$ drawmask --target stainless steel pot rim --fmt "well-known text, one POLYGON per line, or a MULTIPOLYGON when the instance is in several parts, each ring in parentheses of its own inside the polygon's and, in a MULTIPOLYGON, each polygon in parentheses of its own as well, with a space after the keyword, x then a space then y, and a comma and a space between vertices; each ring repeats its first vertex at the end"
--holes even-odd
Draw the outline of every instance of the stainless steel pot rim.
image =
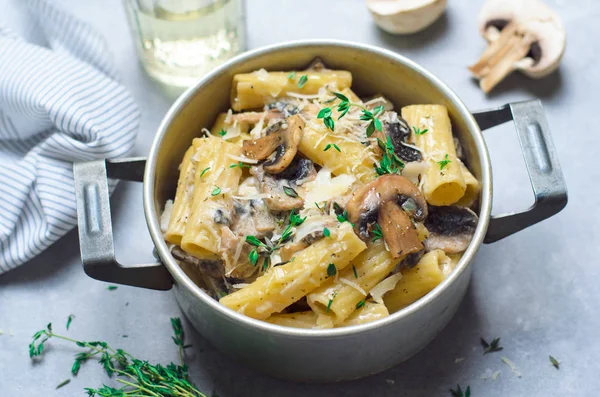
POLYGON ((152 239, 163 262, 176 282, 219 313, 244 326, 257 328, 262 331, 288 337, 317 338, 332 338, 364 332, 391 324, 421 309, 439 296, 466 268, 483 242, 488 226, 491 213, 491 198, 492 192, 491 169, 489 154, 478 125, 468 109, 453 91, 435 76, 414 62, 403 56, 388 50, 365 44, 339 40, 299 40, 270 45, 246 52, 225 63, 207 75, 183 93, 173 104, 161 122, 149 153, 144 176, 143 201, 146 220, 152 239), (329 47, 355 49, 376 54, 390 59, 421 74, 434 85, 452 102, 456 105, 473 135, 481 161, 481 169, 482 195, 481 193, 479 220, 473 240, 452 273, 431 292, 411 305, 385 318, 366 324, 340 328, 316 330, 285 327, 250 318, 222 305, 203 291, 185 274, 172 257, 162 235, 155 205, 154 198, 157 153, 168 127, 179 111, 183 108, 202 86, 234 65, 242 64, 248 60, 275 51, 296 48, 329 47))

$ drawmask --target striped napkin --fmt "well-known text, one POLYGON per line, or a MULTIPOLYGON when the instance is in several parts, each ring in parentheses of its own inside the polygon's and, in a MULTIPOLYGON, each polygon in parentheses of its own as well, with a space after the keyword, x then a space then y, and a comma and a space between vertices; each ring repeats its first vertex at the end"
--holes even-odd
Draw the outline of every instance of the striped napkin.
POLYGON ((139 111, 130 94, 117 80, 115 67, 108 46, 101 36, 89 26, 69 13, 58 0, 0 0, 0 127, 0 274, 33 258, 74 227, 76 223, 76 209, 72 161, 124 157, 133 149, 139 122, 139 111))

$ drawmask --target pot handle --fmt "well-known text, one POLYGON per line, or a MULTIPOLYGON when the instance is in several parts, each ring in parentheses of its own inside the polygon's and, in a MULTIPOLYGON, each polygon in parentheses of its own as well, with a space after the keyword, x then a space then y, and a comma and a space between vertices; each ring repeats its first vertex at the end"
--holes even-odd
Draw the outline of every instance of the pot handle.
POLYGON ((74 163, 73 169, 74 173, 78 220, 78 224, 81 256, 84 270, 87 275, 97 280, 158 290, 169 290, 172 286, 172 279, 166 268, 160 263, 143 264, 126 266, 121 265, 115 257, 109 198, 108 178, 142 182, 146 158, 131 158, 116 160, 100 160, 74 163))
POLYGON ((495 242, 554 215, 561 211, 567 204, 567 189, 541 102, 538 99, 508 104, 496 109, 487 110, 472 113, 482 131, 509 121, 513 119, 535 197, 535 201, 532 207, 521 212, 492 216, 484 242, 489 243, 495 242))

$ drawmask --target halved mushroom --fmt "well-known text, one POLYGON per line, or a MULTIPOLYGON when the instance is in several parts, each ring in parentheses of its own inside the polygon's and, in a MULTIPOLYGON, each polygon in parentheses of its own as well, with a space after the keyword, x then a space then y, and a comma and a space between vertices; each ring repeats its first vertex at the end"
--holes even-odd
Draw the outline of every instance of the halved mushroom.
POLYGON ((412 254, 422 250, 423 246, 419 240, 413 221, 423 221, 427 216, 427 203, 418 188, 411 182, 402 176, 388 174, 379 177, 374 181, 359 188, 354 192, 347 206, 348 216, 349 221, 354 224, 355 231, 361 239, 366 240, 370 239, 373 226, 377 221, 382 231, 383 237, 390 252, 394 258, 412 254))
POLYGON ((367 0, 367 6, 378 26, 387 32, 393 34, 411 34, 422 30, 429 26, 439 18, 446 8, 447 0, 367 0))
POLYGON ((284 122, 277 122, 267 129, 267 135, 259 139, 243 141, 243 152, 246 157, 257 160, 263 160, 268 159, 263 165, 266 172, 272 174, 277 174, 284 171, 294 158, 297 152, 298 146, 303 135, 304 121, 299 115, 293 115, 284 122))
POLYGON ((459 253, 465 251, 469 245, 473 237, 478 221, 477 215, 470 208, 455 206, 429 206, 429 215, 425 221, 425 225, 429 232, 429 236, 424 242, 426 250, 429 251, 436 249, 441 249, 447 253, 459 253))
POLYGON ((560 17, 540 0, 489 0, 483 7, 480 13, 479 22, 480 32, 490 44, 477 63, 469 67, 474 76, 480 80, 480 88, 487 93, 509 74, 515 70, 519 70, 532 78, 541 78, 551 73, 558 68, 563 55, 566 43, 566 33, 560 17))

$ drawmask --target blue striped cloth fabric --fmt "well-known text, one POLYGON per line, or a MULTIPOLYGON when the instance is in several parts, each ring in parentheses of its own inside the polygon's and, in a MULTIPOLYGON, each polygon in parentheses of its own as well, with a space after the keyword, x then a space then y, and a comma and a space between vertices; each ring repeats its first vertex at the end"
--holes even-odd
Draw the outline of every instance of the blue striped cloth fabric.
POLYGON ((76 209, 72 165, 73 161, 125 157, 133 148, 139 124, 139 111, 130 94, 118 81, 110 50, 103 38, 88 25, 72 15, 56 0, 0 0, 0 79, 0 274, 33 258, 74 227, 76 223, 76 209))

